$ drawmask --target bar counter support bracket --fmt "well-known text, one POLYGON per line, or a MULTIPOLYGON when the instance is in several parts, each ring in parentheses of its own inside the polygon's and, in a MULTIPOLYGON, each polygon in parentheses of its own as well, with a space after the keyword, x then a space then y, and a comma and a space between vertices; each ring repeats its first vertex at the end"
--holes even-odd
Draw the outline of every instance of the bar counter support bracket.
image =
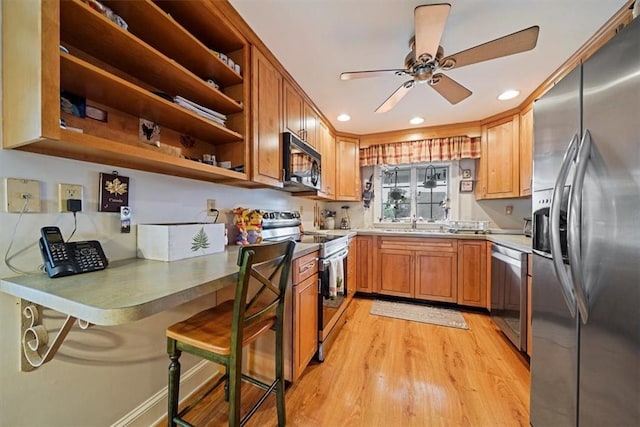
POLYGON ((22 299, 20 299, 21 317, 21 336, 22 348, 21 365, 20 367, 22 372, 29 372, 34 370, 53 359, 64 340, 77 320, 81 329, 86 329, 92 325, 90 323, 69 315, 66 318, 52 342, 49 345, 49 332, 42 323, 42 307, 38 305, 22 299))

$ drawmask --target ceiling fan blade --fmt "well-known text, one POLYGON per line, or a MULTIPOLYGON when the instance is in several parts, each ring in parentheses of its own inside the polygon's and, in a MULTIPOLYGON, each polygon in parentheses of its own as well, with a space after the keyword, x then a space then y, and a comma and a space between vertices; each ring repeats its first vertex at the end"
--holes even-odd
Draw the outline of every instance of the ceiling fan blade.
POLYGON ((450 60, 455 61, 454 68, 459 68, 464 66, 531 50, 536 46, 539 30, 539 26, 533 26, 528 28, 494 40, 485 43, 457 53, 442 59, 441 63, 445 64, 450 60))
POLYGON ((349 80, 353 79, 364 78, 377 77, 391 74, 402 75, 408 74, 410 70, 398 69, 390 69, 386 70, 380 70, 362 71, 344 72, 340 74, 340 80, 349 80))
POLYGON ((384 113, 392 109, 409 91, 415 84, 414 80, 409 80, 403 84, 374 111, 377 113, 384 113))
POLYGON ((454 105, 470 96, 472 92, 454 80, 443 74, 439 73, 433 75, 430 84, 430 86, 451 103, 454 105))
POLYGON ((440 42, 448 17, 451 5, 447 3, 426 5, 416 7, 414 11, 415 45, 416 59, 425 62, 436 56, 440 42))

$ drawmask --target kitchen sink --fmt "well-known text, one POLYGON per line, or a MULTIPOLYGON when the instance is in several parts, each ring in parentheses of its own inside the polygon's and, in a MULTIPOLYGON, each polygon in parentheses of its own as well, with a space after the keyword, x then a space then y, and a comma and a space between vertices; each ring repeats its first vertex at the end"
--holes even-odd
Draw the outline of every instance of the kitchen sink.
POLYGON ((386 233, 397 233, 418 234, 435 234, 433 233, 442 234, 446 234, 449 232, 436 229, 422 229, 419 228, 415 229, 386 229, 380 230, 386 233))

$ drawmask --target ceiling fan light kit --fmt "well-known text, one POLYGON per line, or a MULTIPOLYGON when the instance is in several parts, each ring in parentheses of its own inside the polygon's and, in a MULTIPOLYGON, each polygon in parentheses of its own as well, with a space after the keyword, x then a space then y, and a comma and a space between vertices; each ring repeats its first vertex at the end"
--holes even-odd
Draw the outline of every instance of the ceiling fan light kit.
POLYGON ((530 50, 536 46, 539 32, 539 26, 533 26, 446 57, 440 42, 444 31, 451 7, 448 3, 440 3, 415 7, 414 14, 415 35, 409 42, 410 51, 405 58, 404 69, 357 71, 341 73, 340 78, 346 80, 383 76, 393 74, 400 76, 411 75, 412 79, 405 82, 376 109, 376 113, 383 113, 392 109, 416 84, 427 84, 454 106, 471 95, 471 91, 441 72, 530 50))

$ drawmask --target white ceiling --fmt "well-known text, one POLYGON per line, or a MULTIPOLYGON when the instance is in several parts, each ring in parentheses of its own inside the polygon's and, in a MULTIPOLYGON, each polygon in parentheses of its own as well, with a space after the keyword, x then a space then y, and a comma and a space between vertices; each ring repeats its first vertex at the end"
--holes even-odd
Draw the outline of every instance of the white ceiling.
POLYGON ((362 134, 478 120, 517 106, 530 94, 625 4, 625 0, 448 0, 452 6, 441 42, 446 56, 537 24, 540 30, 537 46, 531 51, 451 70, 445 73, 472 91, 473 95, 456 105, 451 105, 428 85, 417 85, 390 113, 374 114, 375 109, 409 77, 405 76, 392 76, 343 81, 339 79, 340 72, 351 71, 403 68, 404 59, 409 50, 408 41, 413 34, 413 11, 416 6, 431 2, 416 0, 228 0, 236 9, 338 131, 362 134), (512 88, 520 90, 522 95, 511 101, 499 101, 495 98, 503 91, 512 88), (422 125, 412 126, 407 122, 416 114, 426 119, 422 125), (351 121, 343 123, 335 119, 341 112, 352 116, 351 121))

